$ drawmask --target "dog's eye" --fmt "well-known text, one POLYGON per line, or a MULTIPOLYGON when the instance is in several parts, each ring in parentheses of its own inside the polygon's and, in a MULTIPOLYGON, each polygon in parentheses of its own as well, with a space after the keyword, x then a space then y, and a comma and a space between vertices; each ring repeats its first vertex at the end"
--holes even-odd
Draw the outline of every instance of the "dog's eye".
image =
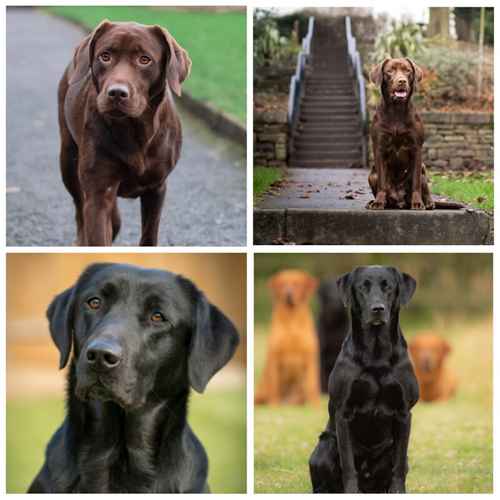
POLYGON ((139 63, 142 65, 147 65, 152 61, 150 57, 145 55, 142 55, 139 59, 139 63))
POLYGON ((151 316, 151 321, 155 323, 164 322, 166 321, 166 319, 164 315, 160 312, 154 312, 151 316))
POLYGON ((97 297, 92 297, 94 298, 90 298, 87 302, 88 307, 93 310, 98 310, 101 306, 101 299, 100 299, 97 297))
POLYGON ((109 62, 111 59, 111 55, 109 52, 105 51, 99 55, 99 59, 103 62, 109 62))

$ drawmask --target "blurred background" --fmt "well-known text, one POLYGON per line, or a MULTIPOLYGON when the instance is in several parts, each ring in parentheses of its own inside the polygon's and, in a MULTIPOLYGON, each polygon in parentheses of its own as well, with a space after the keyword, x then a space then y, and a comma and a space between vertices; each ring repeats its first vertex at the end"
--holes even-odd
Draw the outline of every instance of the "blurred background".
POLYGON ((45 311, 56 294, 73 285, 84 268, 94 262, 117 262, 168 270, 182 275, 193 281, 235 324, 241 336, 241 343, 232 361, 212 379, 203 395, 192 392, 189 422, 206 448, 210 462, 209 483, 213 492, 244 493, 246 489, 246 256, 241 254, 7 254, 7 493, 24 493, 43 462, 46 444, 64 418, 64 398, 65 370, 58 371, 59 354, 50 337, 45 311))
MULTIPOLYGON (((412 429, 409 454, 410 470, 407 481, 407 491, 418 493, 430 492, 453 493, 492 492, 493 457, 492 418, 492 254, 255 254, 255 381, 259 380, 265 358, 272 308, 270 292, 266 281, 275 273, 288 268, 302 269, 322 280, 348 272, 358 266, 379 264, 393 266, 417 279, 417 289, 411 301, 401 312, 400 318, 405 338, 409 341, 417 334, 430 331, 450 342, 451 352, 444 362, 459 376, 456 396, 445 402, 418 403, 413 410, 412 429)), ((320 410, 309 407, 255 407, 255 489, 256 493, 285 492, 311 492, 307 462, 327 421, 327 397, 323 396, 320 410)), ((319 309, 316 295, 311 304, 316 318, 319 309)))

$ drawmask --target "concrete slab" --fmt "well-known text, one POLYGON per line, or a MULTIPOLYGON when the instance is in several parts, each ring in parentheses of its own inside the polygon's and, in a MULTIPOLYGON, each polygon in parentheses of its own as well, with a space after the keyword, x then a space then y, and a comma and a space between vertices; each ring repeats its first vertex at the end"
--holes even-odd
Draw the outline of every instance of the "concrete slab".
POLYGON ((484 245, 493 243, 493 217, 482 211, 473 209, 449 210, 437 210, 421 212, 406 210, 371 211, 364 208, 372 196, 367 185, 367 171, 363 169, 339 169, 333 170, 305 169, 288 170, 288 177, 277 195, 268 195, 258 205, 254 213, 254 243, 258 245, 275 243, 333 245, 410 245, 484 245))

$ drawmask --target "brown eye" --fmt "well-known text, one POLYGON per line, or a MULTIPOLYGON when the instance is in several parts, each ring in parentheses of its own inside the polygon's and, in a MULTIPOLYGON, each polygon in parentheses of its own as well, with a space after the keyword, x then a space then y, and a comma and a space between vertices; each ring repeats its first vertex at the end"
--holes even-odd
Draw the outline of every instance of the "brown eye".
POLYGON ((139 59, 139 63, 142 65, 147 65, 151 62, 151 58, 145 55, 142 55, 139 59))
POLYGON ((167 320, 166 319, 162 313, 158 312, 154 312, 151 316, 151 321, 155 323, 163 322, 167 320))
POLYGON ((99 55, 99 59, 103 62, 109 62, 111 59, 111 54, 108 52, 104 52, 99 55))
POLYGON ((93 310, 97 310, 100 309, 101 305, 101 301, 99 298, 95 297, 92 298, 87 301, 87 303, 88 307, 93 310))

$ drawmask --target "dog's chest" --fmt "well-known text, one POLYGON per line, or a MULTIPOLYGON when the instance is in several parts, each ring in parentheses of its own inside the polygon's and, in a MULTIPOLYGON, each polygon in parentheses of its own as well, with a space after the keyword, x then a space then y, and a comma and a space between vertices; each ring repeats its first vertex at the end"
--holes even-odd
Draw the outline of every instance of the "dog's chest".
POLYGON ((396 124, 384 128, 382 132, 380 141, 382 154, 386 160, 393 161, 407 162, 410 154, 415 146, 415 138, 409 133, 408 128, 402 125, 396 124))

